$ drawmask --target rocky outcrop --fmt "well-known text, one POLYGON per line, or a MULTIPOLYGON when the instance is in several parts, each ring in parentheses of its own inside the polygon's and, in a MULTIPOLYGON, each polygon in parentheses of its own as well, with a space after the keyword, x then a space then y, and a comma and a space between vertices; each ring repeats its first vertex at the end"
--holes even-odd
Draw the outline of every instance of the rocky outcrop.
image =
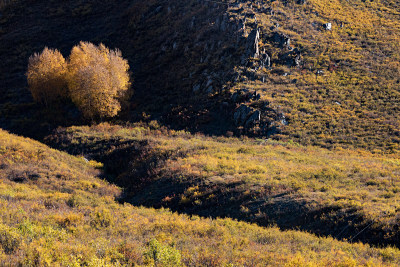
POLYGON ((234 116, 234 121, 236 126, 244 126, 245 128, 249 128, 260 122, 261 118, 261 112, 250 107, 244 104, 243 104, 235 111, 234 116))
POLYGON ((259 52, 259 48, 260 32, 259 28, 256 28, 251 31, 247 38, 246 52, 247 56, 255 58, 258 58, 260 54, 259 52))
POLYGON ((277 43, 279 47, 284 48, 288 48, 290 47, 290 43, 291 41, 290 37, 285 34, 277 32, 274 32, 272 39, 273 39, 273 42, 277 43))
POLYGON ((264 51, 266 50, 264 50, 261 55, 260 58, 260 64, 262 68, 270 68, 271 66, 271 57, 264 51))
POLYGON ((252 113, 245 123, 244 127, 246 128, 250 128, 261 121, 261 112, 259 110, 255 110, 254 113, 252 113))
POLYGON ((245 124, 246 120, 251 112, 252 111, 251 108, 243 104, 235 111, 234 116, 234 121, 236 126, 242 126, 245 124))

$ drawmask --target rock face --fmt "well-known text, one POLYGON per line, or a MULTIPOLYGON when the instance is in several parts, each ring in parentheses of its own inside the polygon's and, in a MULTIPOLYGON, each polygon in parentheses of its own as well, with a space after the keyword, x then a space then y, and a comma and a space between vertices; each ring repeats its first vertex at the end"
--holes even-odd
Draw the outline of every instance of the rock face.
POLYGON ((270 68, 271 64, 271 59, 269 55, 265 52, 265 49, 261 55, 260 59, 261 67, 270 68))
POLYGON ((244 126, 245 128, 249 128, 253 126, 261 120, 261 112, 258 110, 254 110, 254 109, 243 104, 235 111, 234 116, 234 121, 237 126, 244 126))
POLYGON ((258 58, 259 56, 259 46, 260 34, 260 30, 257 28, 251 31, 247 38, 247 43, 246 50, 247 55, 254 58, 258 58))
POLYGON ((237 126, 240 126, 245 124, 246 120, 251 112, 252 111, 251 108, 243 104, 235 111, 234 116, 234 121, 237 126))
POLYGON ((278 44, 281 48, 289 48, 290 46, 290 41, 291 41, 289 37, 283 33, 275 32, 273 35, 273 41, 278 44))
POLYGON ((256 123, 260 122, 261 118, 261 112, 258 110, 256 110, 247 120, 244 126, 246 127, 244 128, 250 128, 256 124, 256 123))

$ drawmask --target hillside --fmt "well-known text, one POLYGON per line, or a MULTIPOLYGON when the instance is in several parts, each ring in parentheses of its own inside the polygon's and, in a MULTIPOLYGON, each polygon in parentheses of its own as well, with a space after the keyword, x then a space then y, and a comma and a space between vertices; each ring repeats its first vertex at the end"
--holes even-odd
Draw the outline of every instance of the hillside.
POLYGON ((399 63, 397 1, 330 1, 320 0, 298 1, 242 1, 238 3, 231 1, 212 2, 208 1, 118 1, 103 3, 76 0, 72 4, 55 1, 16 2, 3 9, 0 24, 0 53, 4 59, 0 65, 2 127, 31 136, 42 137, 51 129, 61 124, 82 123, 73 108, 65 107, 55 115, 32 104, 26 85, 24 74, 28 57, 46 46, 59 48, 65 54, 80 40, 105 43, 108 47, 119 47, 131 65, 135 91, 130 108, 123 113, 121 118, 134 121, 155 119, 174 128, 218 134, 235 134, 258 135, 327 147, 359 147, 365 149, 395 153, 399 146, 398 89, 399 63))
POLYGON ((313 147, 305 147, 297 144, 258 139, 213 138, 160 128, 154 123, 151 128, 140 126, 124 127, 101 124, 93 127, 74 127, 58 130, 56 134, 47 138, 47 142, 53 146, 75 154, 93 158, 104 163, 104 170, 111 181, 125 189, 123 199, 135 205, 143 205, 155 207, 167 207, 182 212, 204 216, 229 217, 257 223, 264 226, 275 225, 285 229, 297 228, 320 234, 372 243, 397 245, 400 237, 399 227, 399 158, 395 156, 375 155, 363 150, 354 151, 341 149, 329 150, 313 147))
POLYGON ((120 204, 114 201, 120 190, 99 178, 99 171, 94 168, 102 164, 68 155, 49 148, 37 142, 10 134, 0 129, 0 266, 23 266, 115 266, 141 264, 152 266, 156 257, 158 266, 177 266, 181 263, 187 266, 221 266, 227 264, 234 264, 244 266, 286 265, 310 264, 310 266, 342 266, 346 265, 393 266, 400 264, 400 251, 392 248, 376 249, 360 244, 351 244, 337 241, 331 238, 318 238, 312 235, 295 231, 282 232, 275 227, 264 228, 227 219, 205 219, 195 216, 179 215, 168 211, 134 207, 128 204, 120 204))
MULTIPOLYGON (((145 0, 126 0, 108 1, 86 0, 61 1, 0 0, 0 266, 400 266, 400 2, 396 0, 145 0), (28 88, 26 73, 29 57, 45 47, 58 49, 67 60, 61 67, 60 98, 52 103, 35 103, 28 88), (92 108, 93 101, 86 101, 82 94, 90 91, 88 85, 93 79, 91 98, 96 101, 110 92, 123 99, 118 80, 123 75, 127 93, 118 116, 109 119, 105 113, 85 117, 76 99, 92 108), (110 66, 108 49, 99 50, 90 65, 72 69, 70 50, 81 41, 103 45, 120 52, 131 68, 110 66), (78 77, 82 77, 73 99, 71 85, 77 84, 78 77), (103 72, 101 77, 95 67, 103 72)), ((37 74, 39 92, 44 77, 37 74)), ((114 61, 125 62, 116 51, 114 61)), ((120 103, 114 98, 115 108, 118 113, 120 103)))

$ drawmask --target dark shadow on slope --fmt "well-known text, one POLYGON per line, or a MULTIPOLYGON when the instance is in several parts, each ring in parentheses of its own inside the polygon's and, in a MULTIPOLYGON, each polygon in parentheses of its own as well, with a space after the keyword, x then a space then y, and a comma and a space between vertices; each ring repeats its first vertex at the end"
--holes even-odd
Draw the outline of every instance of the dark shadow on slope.
POLYGON ((49 112, 34 104, 28 90, 25 74, 29 56, 40 51, 46 46, 59 49, 66 58, 69 54, 71 48, 82 40, 97 43, 101 42, 111 48, 120 48, 124 57, 128 59, 132 72, 134 95, 131 103, 122 113, 120 119, 124 121, 143 121, 156 119, 177 129, 187 129, 214 134, 225 134, 232 126, 229 119, 230 111, 220 105, 228 96, 222 93, 222 86, 232 78, 232 69, 237 65, 240 58, 237 42, 236 24, 226 16, 227 5, 194 0, 182 1, 175 0, 167 1, 160 0, 138 1, 114 1, 78 0, 66 2, 41 0, 39 1, 24 1, 3 10, 0 22, 0 127, 18 134, 40 139, 56 127, 82 123, 73 107, 66 107, 52 110, 59 118, 55 120, 46 116, 49 112), (200 89, 194 93, 193 88, 198 85, 200 89), (209 97, 210 91, 215 96, 209 97))
POLYGON ((72 144, 67 136, 58 140, 56 135, 46 139, 51 146, 76 154, 95 159, 104 163, 104 177, 125 190, 118 201, 131 203, 136 206, 142 206, 158 208, 165 207, 177 212, 206 217, 224 217, 256 223, 261 226, 276 225, 282 229, 296 229, 309 232, 323 236, 331 236, 338 239, 345 239, 353 242, 360 241, 374 245, 391 245, 398 246, 400 237, 398 229, 391 229, 392 236, 387 234, 389 230, 363 217, 357 209, 323 205, 307 201, 293 189, 284 187, 276 188, 253 184, 247 184, 228 175, 209 177, 192 177, 184 176, 178 171, 173 171, 168 168, 164 168, 167 159, 172 160, 179 157, 184 157, 185 152, 169 151, 161 151, 154 148, 154 144, 147 141, 93 140, 89 142, 76 142, 72 144))
POLYGON ((301 199, 299 195, 290 191, 277 195, 273 194, 266 195, 259 192, 263 189, 251 190, 244 190, 241 183, 222 184, 204 184, 204 180, 196 179, 186 179, 189 181, 177 183, 176 178, 172 179, 163 177, 149 183, 137 192, 128 192, 123 200, 134 205, 158 208, 164 207, 182 213, 207 217, 233 218, 239 220, 255 223, 261 226, 275 225, 284 230, 292 229, 310 232, 319 236, 330 236, 342 240, 366 243, 377 246, 399 246, 400 234, 395 230, 389 232, 393 235, 388 236, 388 231, 381 225, 374 225, 374 221, 364 218, 357 210, 345 209, 339 207, 319 206, 301 199))
POLYGON ((21 1, 17 4, 3 10, 0 22, 0 122, 0 127, 9 131, 38 139, 42 138, 57 126, 82 123, 80 115, 72 105, 66 104, 60 107, 47 109, 34 104, 27 87, 25 74, 29 56, 36 52, 42 51, 45 46, 59 49, 66 58, 69 54, 71 48, 82 40, 97 43, 102 42, 111 47, 119 47, 118 31, 122 34, 125 23, 123 15, 130 1, 110 1, 112 2, 76 0, 67 2, 59 1, 21 1))

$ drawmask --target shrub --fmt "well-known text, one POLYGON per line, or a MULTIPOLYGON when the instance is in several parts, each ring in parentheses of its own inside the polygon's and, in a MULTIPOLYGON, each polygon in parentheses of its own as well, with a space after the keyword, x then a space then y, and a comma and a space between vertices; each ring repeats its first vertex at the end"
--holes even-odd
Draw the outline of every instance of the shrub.
POLYGON ((72 49, 69 61, 67 79, 71 99, 87 118, 94 118, 113 117, 120 111, 121 107, 120 101, 126 94, 130 85, 128 72, 129 68, 127 60, 123 59, 119 50, 110 50, 102 44, 98 46, 87 42, 81 42, 72 49))
POLYGON ((180 251, 170 246, 162 244, 155 239, 154 239, 149 242, 147 251, 145 253, 144 252, 146 261, 151 265, 168 267, 171 266, 182 266, 181 260, 181 256, 180 251))
POLYGON ((36 53, 29 58, 28 70, 26 74, 30 91, 35 101, 47 105, 59 99, 67 96, 66 76, 67 64, 61 53, 55 49, 50 49, 46 47, 40 54, 36 53))
POLYGON ((5 253, 9 254, 15 251, 19 246, 21 242, 21 239, 16 230, 13 229, 5 225, 0 224, 0 248, 2 248, 3 249, 5 253))
POLYGON ((92 219, 90 223, 91 223, 91 226, 97 229, 100 229, 104 227, 108 227, 112 225, 114 221, 111 212, 107 209, 102 208, 104 209, 97 208, 91 215, 92 219))

